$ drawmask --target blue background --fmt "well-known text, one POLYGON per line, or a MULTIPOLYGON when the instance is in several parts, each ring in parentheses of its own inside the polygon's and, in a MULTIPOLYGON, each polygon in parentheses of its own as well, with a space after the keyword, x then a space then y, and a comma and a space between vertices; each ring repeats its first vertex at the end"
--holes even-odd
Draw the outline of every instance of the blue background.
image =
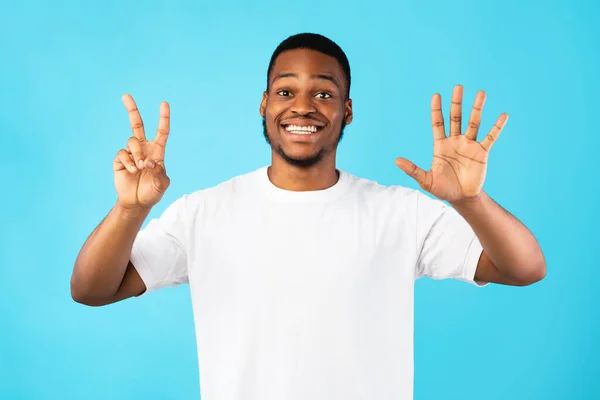
POLYGON ((596 288, 598 203, 598 112, 600 28, 597 1, 492 2, 456 1, 320 2, 155 2, 102 1, 93 4, 67 0, 48 2, 20 1, 0 8, 0 127, 2 131, 0 243, 0 399, 191 399, 199 397, 198 366, 188 286, 165 289, 146 297, 94 309, 72 302, 69 290, 70 273, 80 246, 116 201, 110 162, 131 134, 120 95, 130 92, 137 101, 151 135, 157 121, 159 102, 169 100, 172 111, 172 132, 166 154, 172 185, 151 216, 156 216, 181 194, 204 188, 269 163, 270 151, 263 139, 258 111, 269 57, 279 42, 289 35, 304 31, 321 32, 339 43, 351 59, 355 121, 348 127, 340 148, 339 168, 385 184, 417 185, 393 164, 397 156, 407 157, 427 169, 432 155, 429 104, 432 93, 441 92, 446 119, 452 86, 463 83, 468 110, 478 88, 488 93, 482 131, 486 131, 502 111, 511 117, 491 156, 485 190, 525 223, 541 242, 549 265, 546 280, 525 289, 492 285, 481 289, 456 281, 418 280, 416 291, 415 361, 415 399, 600 399, 599 298, 596 288))

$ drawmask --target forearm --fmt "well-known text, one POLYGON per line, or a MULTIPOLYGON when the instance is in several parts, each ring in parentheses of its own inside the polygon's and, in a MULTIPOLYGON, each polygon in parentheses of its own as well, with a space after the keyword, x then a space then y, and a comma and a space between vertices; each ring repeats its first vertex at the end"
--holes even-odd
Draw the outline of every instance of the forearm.
POLYGON ((71 290, 73 297, 86 298, 101 298, 114 295, 117 291, 123 279, 129 260, 134 240, 150 210, 134 209, 126 210, 116 204, 106 217, 86 240, 76 260, 71 280, 71 290))
POLYGON ((451 203, 451 204, 471 226, 482 245, 484 251, 502 275, 520 281, 536 281, 545 275, 546 266, 543 253, 536 239, 526 226, 493 200, 484 191, 478 198, 451 203))

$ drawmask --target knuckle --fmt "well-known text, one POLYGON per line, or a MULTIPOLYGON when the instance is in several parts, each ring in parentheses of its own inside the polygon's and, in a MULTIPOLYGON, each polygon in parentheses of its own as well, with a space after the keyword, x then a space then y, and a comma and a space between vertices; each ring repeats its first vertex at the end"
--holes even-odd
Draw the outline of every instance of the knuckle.
POLYGON ((141 146, 140 142, 137 138, 133 137, 132 137, 128 140, 127 145, 127 147, 130 152, 136 154, 136 155, 140 154, 141 150, 141 146))
POLYGON ((488 141, 493 142, 495 141, 495 139, 493 135, 492 134, 488 134, 486 138, 487 138, 488 141))
POLYGON ((451 121, 455 122, 459 122, 461 121, 461 117, 459 116, 451 116, 451 121))
POLYGON ((439 128, 439 127, 443 127, 444 124, 443 121, 434 121, 432 124, 434 127, 439 128))
POLYGON ((473 121, 472 122, 471 121, 469 125, 470 127, 471 128, 479 128, 480 124, 481 123, 473 121))

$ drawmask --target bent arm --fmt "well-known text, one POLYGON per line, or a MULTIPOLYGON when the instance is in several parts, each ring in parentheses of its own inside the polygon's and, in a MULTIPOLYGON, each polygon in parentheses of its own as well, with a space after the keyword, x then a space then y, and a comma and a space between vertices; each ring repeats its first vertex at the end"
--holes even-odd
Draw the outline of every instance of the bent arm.
POLYGON ((478 263, 475 275, 475 280, 483 282, 490 282, 510 285, 521 286, 532 284, 544 278, 546 273, 546 263, 542 250, 534 236, 525 225, 489 197, 486 192, 476 198, 450 204, 462 215, 472 228, 481 243, 484 251, 478 263))
POLYGON ((84 244, 76 260, 71 279, 71 295, 75 301, 83 304, 96 306, 108 304, 142 294, 146 289, 145 285, 137 272, 129 260, 134 240, 150 210, 146 209, 125 209, 116 204, 107 216, 90 235, 84 244))

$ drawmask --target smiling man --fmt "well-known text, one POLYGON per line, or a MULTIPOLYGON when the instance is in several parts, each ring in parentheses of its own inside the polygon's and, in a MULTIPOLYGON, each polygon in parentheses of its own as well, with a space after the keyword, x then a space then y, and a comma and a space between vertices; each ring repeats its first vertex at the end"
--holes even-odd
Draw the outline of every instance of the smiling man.
POLYGON ((344 127, 352 121, 352 102, 349 97, 350 79, 350 68, 347 60, 340 48, 320 37, 315 37, 311 39, 329 50, 330 55, 304 47, 305 36, 296 36, 283 43, 275 52, 268 69, 267 91, 263 95, 260 111, 263 121, 265 137, 277 156, 272 162, 283 162, 280 168, 273 166, 273 170, 279 170, 286 165, 308 169, 326 161, 329 168, 313 168, 314 171, 329 171, 328 180, 335 179, 335 154, 344 127), (337 61, 332 64, 332 57, 337 61))
POLYGON ((449 136, 445 130, 440 95, 434 95, 431 104, 434 157, 430 171, 424 171, 405 159, 396 159, 397 166, 415 179, 426 193, 398 186, 385 186, 349 174, 336 167, 336 151, 345 126, 353 122, 350 67, 344 52, 332 41, 316 33, 291 36, 275 50, 267 71, 267 87, 260 106, 265 138, 272 148, 271 164, 213 187, 182 196, 141 230, 151 208, 159 202, 170 183, 163 160, 169 131, 169 104, 162 103, 157 134, 152 142, 146 138, 141 117, 131 96, 123 97, 134 134, 113 161, 117 201, 112 210, 86 241, 76 261, 70 286, 74 300, 87 305, 104 305, 169 286, 189 283, 193 302, 200 369, 202 400, 407 399, 413 398, 413 300, 415 279, 426 276, 436 279, 453 278, 481 286, 491 283, 525 286, 543 279, 546 268, 543 253, 529 230, 482 191, 489 152, 508 118, 503 113, 482 141, 476 141, 486 93, 477 93, 466 132, 462 132, 462 87, 456 86, 452 95, 449 136))

